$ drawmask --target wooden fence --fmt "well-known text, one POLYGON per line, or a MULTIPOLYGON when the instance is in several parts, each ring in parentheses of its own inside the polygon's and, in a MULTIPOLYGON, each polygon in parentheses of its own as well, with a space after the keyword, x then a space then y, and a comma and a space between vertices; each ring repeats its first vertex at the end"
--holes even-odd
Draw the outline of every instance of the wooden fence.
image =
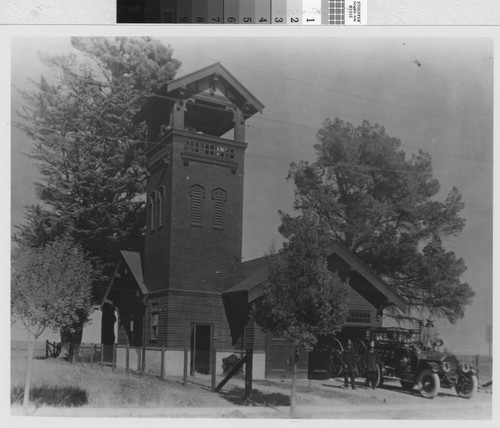
MULTIPOLYGON (((181 377, 183 386, 187 384, 189 370, 190 352, 189 348, 177 349, 167 349, 163 347, 132 347, 128 345, 117 345, 85 344, 76 345, 74 353, 73 363, 99 367, 110 367, 114 370, 119 369, 128 373, 156 375, 162 380, 169 377, 177 380, 181 377)), ((250 396, 252 388, 252 363, 253 355, 252 350, 247 350, 245 356, 238 359, 238 369, 245 365, 245 399, 250 396)), ((210 384, 211 389, 215 391, 217 386, 216 366, 217 350, 213 349, 210 355, 210 371, 211 375, 210 384)), ((60 349, 60 344, 46 342, 46 357, 56 357, 60 349)), ((226 382, 237 372, 230 369, 222 381, 226 382)))

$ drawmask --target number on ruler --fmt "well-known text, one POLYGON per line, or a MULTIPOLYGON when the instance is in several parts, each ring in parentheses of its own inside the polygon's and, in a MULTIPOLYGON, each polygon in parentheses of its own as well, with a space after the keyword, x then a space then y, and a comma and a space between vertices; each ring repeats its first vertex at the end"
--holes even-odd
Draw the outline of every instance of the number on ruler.
POLYGON ((182 23, 187 23, 189 21, 189 17, 183 16, 184 17, 180 17, 179 20, 182 23))
POLYGON ((227 21, 230 23, 233 23, 237 20, 233 17, 228 17, 227 21))
POLYGON ((291 17, 291 22, 293 23, 297 23, 299 22, 299 18, 297 18, 291 17))
POLYGON ((220 23, 221 18, 219 17, 216 17, 212 18, 212 21, 220 23))
POLYGON ((281 23, 283 22, 283 18, 279 17, 281 18, 276 17, 275 20, 276 23, 281 23))
POLYGON ((252 22, 252 18, 250 17, 244 17, 243 20, 243 22, 248 23, 252 22))
POLYGON ((267 19, 263 17, 262 16, 259 20, 259 22, 267 22, 267 19))
POLYGON ((204 17, 196 17, 196 19, 195 19, 197 23, 201 23, 205 22, 205 21, 204 17))

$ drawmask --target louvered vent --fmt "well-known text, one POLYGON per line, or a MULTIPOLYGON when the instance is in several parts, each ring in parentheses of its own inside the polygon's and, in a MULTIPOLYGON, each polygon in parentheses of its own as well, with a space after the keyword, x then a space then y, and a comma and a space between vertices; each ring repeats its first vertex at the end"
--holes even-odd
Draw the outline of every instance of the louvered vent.
POLYGON ((190 191, 191 201, 191 225, 202 225, 202 204, 204 196, 204 191, 203 187, 199 186, 193 186, 190 191))
POLYGON ((213 226, 221 229, 224 225, 224 204, 226 200, 226 192, 221 189, 214 190, 212 195, 213 205, 213 226))

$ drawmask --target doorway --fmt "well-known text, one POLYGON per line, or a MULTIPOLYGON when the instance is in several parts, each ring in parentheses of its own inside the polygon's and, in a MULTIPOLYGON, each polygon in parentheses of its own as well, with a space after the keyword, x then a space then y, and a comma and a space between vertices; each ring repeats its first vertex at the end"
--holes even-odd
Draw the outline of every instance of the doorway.
POLYGON ((210 363, 212 344, 212 325, 208 324, 193 324, 192 328, 191 347, 191 376, 195 373, 206 374, 210 374, 210 363))

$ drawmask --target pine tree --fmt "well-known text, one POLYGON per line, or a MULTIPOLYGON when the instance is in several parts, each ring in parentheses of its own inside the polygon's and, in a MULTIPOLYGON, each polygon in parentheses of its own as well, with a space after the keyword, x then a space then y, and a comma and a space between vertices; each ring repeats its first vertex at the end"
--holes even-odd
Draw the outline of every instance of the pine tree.
MULTIPOLYGON (((15 125, 26 133, 35 143, 31 156, 36 160, 42 179, 36 186, 37 203, 26 209, 26 222, 18 227, 13 240, 34 247, 46 245, 58 236, 68 234, 79 244, 102 274, 94 283, 94 299, 100 298, 119 249, 142 251, 145 220, 144 184, 145 178, 144 150, 146 129, 133 125, 133 117, 146 100, 174 77, 181 63, 172 57, 173 48, 151 38, 71 38, 73 52, 58 56, 40 55, 41 62, 48 67, 50 74, 32 82, 30 89, 18 89, 24 103, 18 113, 15 125)), ((63 343, 72 339, 67 334, 62 334, 63 343)))
POLYGON ((465 306, 470 303, 474 293, 468 284, 461 282, 460 277, 466 269, 465 262, 443 246, 443 240, 460 234, 466 222, 459 214, 464 207, 459 190, 453 187, 443 201, 438 200, 439 182, 432 175, 432 160, 429 154, 421 151, 408 159, 398 139, 388 136, 383 127, 364 121, 361 126, 356 127, 337 118, 333 121, 327 120, 317 134, 317 160, 313 163, 301 162, 291 166, 289 177, 295 184, 295 208, 302 212, 311 211, 317 215, 328 239, 339 241, 368 265, 406 299, 410 306, 424 308, 430 312, 431 316, 442 317, 454 322, 463 316, 465 306))

